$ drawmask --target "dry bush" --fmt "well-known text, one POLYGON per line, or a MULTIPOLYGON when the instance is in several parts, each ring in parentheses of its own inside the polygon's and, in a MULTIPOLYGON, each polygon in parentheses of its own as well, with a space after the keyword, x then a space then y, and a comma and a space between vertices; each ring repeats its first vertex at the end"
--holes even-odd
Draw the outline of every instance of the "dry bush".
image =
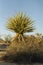
MULTIPOLYGON (((21 40, 18 40, 18 36, 14 41, 13 39, 12 43, 8 48, 8 50, 5 56, 4 55, 4 60, 5 58, 9 61, 10 60, 14 60, 15 57, 19 56, 19 54, 26 54, 26 52, 29 56, 28 55, 28 59, 31 55, 35 54, 37 54, 37 56, 38 56, 42 55, 43 57, 43 45, 42 41, 43 41, 42 39, 39 40, 38 38, 34 36, 30 36, 26 37, 24 35, 23 40, 19 39, 21 40), (41 44, 41 45, 40 46, 40 44, 41 44), (30 55, 29 55, 29 54, 30 54, 30 55)), ((21 38, 21 37, 20 36, 20 38, 21 38)))

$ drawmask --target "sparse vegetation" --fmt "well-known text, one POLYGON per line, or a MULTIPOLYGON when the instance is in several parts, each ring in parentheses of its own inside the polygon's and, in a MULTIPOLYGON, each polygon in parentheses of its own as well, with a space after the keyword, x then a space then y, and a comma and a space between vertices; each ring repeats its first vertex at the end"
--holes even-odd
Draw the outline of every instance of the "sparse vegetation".
POLYGON ((8 48, 7 52, 6 53, 5 56, 3 56, 3 58, 5 61, 8 61, 8 62, 27 62, 28 63, 28 62, 31 62, 31 60, 34 62, 35 60, 38 61, 39 60, 40 63, 40 60, 39 60, 41 58, 43 59, 43 36, 39 34, 36 35, 35 37, 34 35, 26 36, 26 35, 23 35, 25 32, 32 32, 34 30, 34 27, 33 27, 33 21, 28 17, 26 15, 23 15, 22 13, 17 14, 17 16, 14 17, 11 17, 8 21, 7 26, 8 29, 12 31, 16 32, 16 36, 15 37, 13 37, 13 39, 10 45, 8 48), (34 59, 35 58, 35 59, 34 59), (38 58, 39 58, 39 59, 38 58), (37 59, 38 59, 38 60, 37 59))
POLYGON ((7 35, 3 38, 5 38, 5 43, 8 44, 6 43, 11 44, 12 37, 10 36, 12 35, 7 35))

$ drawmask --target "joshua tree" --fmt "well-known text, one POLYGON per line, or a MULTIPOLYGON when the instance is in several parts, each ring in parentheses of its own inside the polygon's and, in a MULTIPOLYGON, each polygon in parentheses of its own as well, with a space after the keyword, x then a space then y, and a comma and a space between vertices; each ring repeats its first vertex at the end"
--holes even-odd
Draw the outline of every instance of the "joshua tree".
MULTIPOLYGON (((17 54, 19 52, 19 50, 17 50, 19 48, 20 49, 20 47, 21 47, 21 49, 25 51, 25 48, 27 48, 25 47, 25 43, 24 42, 25 42, 23 33, 25 33, 25 32, 32 32, 34 30, 34 27, 33 27, 33 21, 27 16, 25 14, 22 13, 17 14, 15 17, 12 17, 8 20, 7 27, 9 30, 16 32, 16 35, 18 35, 13 39, 16 40, 15 42, 12 42, 12 44, 10 45, 8 53, 9 51, 14 49, 15 50, 14 48, 16 47, 17 48, 16 50, 17 50, 17 54), (16 41, 18 44, 19 42, 17 42, 17 40, 20 41, 20 43, 24 43, 24 45, 21 44, 18 46, 19 45, 15 46, 16 45, 16 41), (15 43, 15 45, 13 45, 13 43, 15 43), (22 48, 22 45, 24 48, 22 48), (19 47, 19 46, 21 46, 19 47), (14 47, 15 46, 15 47, 14 47)), ((31 57, 30 57, 30 62, 31 62, 31 57)), ((16 53, 16 52, 13 52, 16 53)), ((26 51, 27 52, 27 51, 26 51)), ((12 52, 11 52, 12 53, 12 52)))
MULTIPOLYGON (((7 26, 8 29, 17 33, 16 36, 17 34, 16 38, 19 37, 21 37, 22 40, 23 38, 23 33, 28 32, 32 32, 34 30, 33 26, 33 22, 29 17, 22 13, 17 14, 15 17, 11 17, 8 21, 7 26)), ((20 39, 21 38, 19 38, 19 39, 20 39)))

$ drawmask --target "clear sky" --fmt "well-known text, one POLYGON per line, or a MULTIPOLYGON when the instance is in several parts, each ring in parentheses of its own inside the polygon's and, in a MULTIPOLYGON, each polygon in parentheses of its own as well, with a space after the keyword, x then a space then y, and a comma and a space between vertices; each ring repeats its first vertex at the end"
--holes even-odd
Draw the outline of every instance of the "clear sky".
POLYGON ((5 25, 9 17, 16 15, 18 12, 22 12, 27 14, 27 15, 31 17, 31 19, 35 20, 34 27, 35 25, 36 30, 34 31, 35 33, 38 32, 43 34, 43 0, 0 0, 0 34, 12 34, 12 32, 8 32, 10 31, 6 30, 5 25))

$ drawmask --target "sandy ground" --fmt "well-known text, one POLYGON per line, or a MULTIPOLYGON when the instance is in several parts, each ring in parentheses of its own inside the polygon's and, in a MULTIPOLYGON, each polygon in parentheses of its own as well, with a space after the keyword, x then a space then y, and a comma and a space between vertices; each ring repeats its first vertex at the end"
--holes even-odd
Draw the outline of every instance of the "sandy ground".
POLYGON ((37 64, 22 64, 10 63, 0 62, 0 65, 43 65, 43 64, 35 63, 37 64))

